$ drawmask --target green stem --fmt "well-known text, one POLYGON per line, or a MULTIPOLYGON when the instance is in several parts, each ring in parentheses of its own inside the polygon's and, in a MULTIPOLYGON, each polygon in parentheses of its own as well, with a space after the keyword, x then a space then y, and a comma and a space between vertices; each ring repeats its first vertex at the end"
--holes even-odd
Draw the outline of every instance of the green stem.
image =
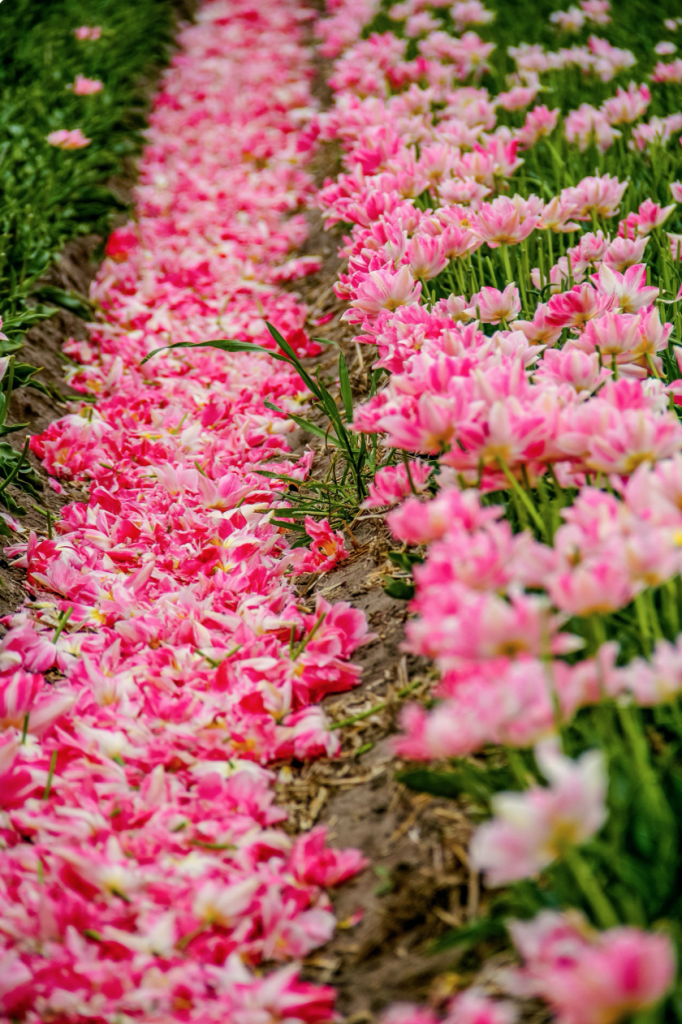
POLYGON ((0 415, 0 427, 5 424, 9 407, 13 387, 15 368, 15 357, 11 355, 8 370, 8 378, 6 394, 0 415))
POLYGON ((508 247, 505 243, 500 246, 500 251, 505 271, 507 284, 511 283, 514 279, 511 269, 508 247))
POLYGON ((668 580, 664 585, 665 597, 662 601, 662 609, 668 621, 669 630, 672 638, 676 637, 680 630, 680 627, 675 584, 673 580, 668 580))
POLYGON ((53 636, 52 643, 55 644, 66 626, 73 611, 73 607, 70 607, 60 614, 56 628, 53 636))
POLYGON ((652 647, 652 640, 649 619, 647 612, 647 608, 643 593, 639 593, 636 597, 634 603, 638 622, 642 637, 642 644, 643 652, 646 656, 650 655, 652 647))
POLYGON ((515 748, 505 745, 504 749, 509 765, 518 784, 520 789, 526 789, 528 786, 528 772, 525 766, 520 752, 515 748))
POLYGON ((0 494, 2 494, 18 475, 26 458, 30 443, 30 437, 27 437, 20 457, 14 468, 7 478, 0 486, 0 494))
POLYGON ((497 456, 497 462, 509 483, 513 491, 523 503, 525 507, 542 536, 546 539, 547 532, 545 524, 540 514, 526 490, 521 486, 501 456, 497 456))
POLYGON ((403 451, 402 456, 406 471, 411 492, 414 496, 418 496, 418 493, 415 487, 412 477, 410 468, 409 461, 407 454, 403 451))
POLYGON ((309 643, 311 642, 319 628, 326 618, 326 612, 324 612, 313 626, 310 632, 306 635, 293 652, 292 659, 290 660, 294 661, 301 655, 309 643))
POLYGON ((635 707, 618 705, 618 717, 632 753, 634 763, 647 799, 648 806, 655 811, 662 827, 661 842, 670 841, 674 836, 676 829, 674 816, 656 773, 650 761, 649 748, 638 711, 635 707))
POLYGON ((590 906, 597 922, 601 928, 608 929, 616 926, 620 923, 617 915, 612 905, 595 876, 589 865, 575 847, 567 847, 563 853, 563 859, 571 871, 575 880, 590 906))
MULTIPOLYGON (((347 718, 334 723, 329 726, 330 730, 335 730, 365 719, 380 711, 385 709, 387 705, 388 701, 381 701, 372 707, 347 718)), ((417 680, 398 691, 397 696, 402 698, 406 696, 420 685, 421 680, 417 680)))
POLYGON ((43 800, 48 800, 50 793, 57 760, 57 750, 54 750, 52 754, 48 774, 46 785, 43 794, 43 800))

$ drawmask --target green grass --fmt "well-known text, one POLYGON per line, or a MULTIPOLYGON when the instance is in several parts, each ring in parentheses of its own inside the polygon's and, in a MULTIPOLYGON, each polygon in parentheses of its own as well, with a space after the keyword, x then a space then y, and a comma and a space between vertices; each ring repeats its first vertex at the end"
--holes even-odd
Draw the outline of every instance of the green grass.
POLYGON ((174 21, 171 0, 9 0, 0 6, 0 316, 20 312, 35 282, 68 238, 91 233, 105 234, 112 214, 123 207, 106 183, 126 166, 126 161, 140 149, 145 120, 149 82, 167 59, 174 21), (49 146, 44 137, 56 129, 79 127, 93 142, 83 150, 65 151, 49 146), (68 88, 78 73, 104 81, 102 93, 78 97, 68 88), (103 32, 99 41, 77 41, 72 30, 83 25, 102 25, 103 32))
MULTIPOLYGON (((108 184, 118 174, 131 172, 130 160, 142 146, 150 84, 169 56, 174 24, 173 0, 8 0, 0 6, 0 315, 8 340, 0 342, 0 355, 18 352, 27 328, 52 314, 55 303, 87 315, 86 307, 53 287, 39 297, 53 305, 41 305, 36 299, 37 283, 66 241, 80 235, 97 234, 106 238, 113 215, 127 209, 108 184), (66 151, 53 147, 45 140, 50 131, 79 128, 92 141, 86 149, 66 151), (102 92, 88 96, 75 96, 70 87, 78 73, 104 82, 102 92), (73 30, 83 25, 102 27, 102 36, 96 41, 77 41, 73 30)), ((0 457, 0 503, 19 515, 25 511, 6 490, 9 481, 33 496, 41 483, 21 453, 2 441, 0 457)), ((1 386, 5 393, 20 385, 32 368, 13 364, 1 386)), ((8 398, 4 399, 0 437, 23 426, 4 425, 8 398)))

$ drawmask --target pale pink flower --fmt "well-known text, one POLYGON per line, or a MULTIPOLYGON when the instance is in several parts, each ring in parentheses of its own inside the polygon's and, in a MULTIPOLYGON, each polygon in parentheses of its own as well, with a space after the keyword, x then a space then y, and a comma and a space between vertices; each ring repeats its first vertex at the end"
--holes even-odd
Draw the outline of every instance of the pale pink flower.
POLYGON ((667 416, 656 416, 644 409, 628 409, 621 413, 619 421, 601 435, 593 436, 589 443, 589 452, 586 462, 591 469, 609 474, 614 473, 629 475, 640 465, 645 462, 655 463, 676 453, 682 443, 682 431, 677 420, 667 416))
POLYGON ((470 854, 474 866, 485 872, 487 885, 496 886, 533 876, 551 863, 569 847, 582 844, 599 831, 607 817, 606 803, 607 777, 604 755, 596 750, 585 753, 576 762, 563 756, 557 741, 549 740, 535 746, 535 757, 541 771, 550 784, 548 788, 535 786, 523 791, 498 793, 492 799, 493 819, 479 827, 471 841, 470 854))
POLYGON ((651 100, 651 93, 646 85, 637 86, 635 82, 630 82, 627 91, 618 86, 615 96, 608 99, 602 104, 601 110, 611 125, 632 123, 644 114, 651 100))
POLYGON ((603 82, 609 81, 621 71, 632 66, 636 63, 635 55, 630 51, 612 46, 605 38, 591 35, 588 40, 588 45, 592 58, 592 66, 603 82))
POLYGON ((532 321, 516 320, 514 324, 514 330, 522 332, 531 343, 552 346, 559 340, 562 332, 562 327, 547 322, 547 316, 548 306, 542 303, 537 306, 532 321))
POLYGON ((587 353, 601 353, 607 366, 610 365, 612 356, 623 357, 630 360, 639 342, 639 316, 630 314, 607 312, 600 317, 589 321, 580 335, 572 340, 572 345, 587 353))
POLYGON ((343 318, 357 323, 364 317, 375 317, 384 309, 393 310, 402 305, 417 303, 421 290, 421 283, 414 280, 408 266, 403 266, 398 271, 384 270, 371 271, 358 288, 356 297, 352 300, 350 309, 343 314, 343 318))
POLYGON ((675 44, 669 41, 661 41, 655 45, 654 52, 659 56, 669 56, 676 52, 677 48, 675 44))
POLYGON ((453 224, 446 227, 440 237, 440 241, 444 255, 450 259, 456 259, 476 250, 481 244, 480 240, 475 237, 472 231, 453 224))
POLYGON ((596 933, 576 910, 562 915, 548 909, 530 921, 514 921, 508 925, 513 941, 525 964, 509 978, 515 994, 544 998, 548 1002, 560 1024, 602 1024, 606 1021, 617 1022, 653 1005, 666 993, 674 978, 675 960, 669 937, 664 934, 650 934, 631 927, 619 927, 596 933))
POLYGON ((609 0, 580 0, 580 7, 585 14, 587 19, 593 23, 603 25, 608 24, 611 20, 609 13, 611 4, 609 0))
POLYGON ((607 174, 600 177, 588 177, 584 179, 576 186, 562 190, 561 197, 566 203, 572 204, 573 208, 572 215, 579 220, 589 220, 593 211, 599 217, 610 217, 616 215, 628 182, 621 182, 616 178, 607 174))
POLYGON ((585 23, 586 19, 585 13, 579 8, 575 6, 571 6, 567 11, 559 11, 555 12, 550 15, 550 22, 555 25, 564 32, 579 32, 585 23))
POLYGON ((75 95, 91 95, 99 92, 103 89, 103 84, 100 80, 88 78, 78 73, 72 87, 75 95))
POLYGON ((435 498, 430 501, 421 501, 417 498, 409 498, 398 508, 388 514, 386 520, 393 535, 408 544, 428 544, 445 536, 449 529, 458 526, 467 531, 476 529, 499 518, 501 510, 493 508, 482 508, 478 494, 473 490, 461 491, 447 487, 439 491, 435 498))
POLYGON ((461 32, 469 25, 482 25, 491 23, 495 17, 495 13, 484 7, 483 3, 479 0, 455 0, 450 9, 450 13, 455 25, 457 32, 461 32))
POLYGON ((50 145, 63 149, 70 150, 83 148, 89 145, 91 140, 84 136, 80 128, 70 130, 62 129, 51 132, 46 138, 50 145))
POLYGON ((670 183, 670 189, 672 196, 676 203, 682 203, 682 182, 675 181, 670 183))
POLYGON ((682 690, 682 641, 679 636, 674 644, 664 639, 657 641, 650 661, 640 658, 633 659, 621 672, 622 687, 631 693, 638 704, 646 706, 652 706, 675 699, 682 690))
POLYGON ((678 83, 682 82, 682 59, 678 58, 668 63, 660 61, 656 64, 651 77, 652 81, 658 83, 678 83))
POLYGON ((549 59, 542 47, 538 44, 532 44, 522 43, 517 47, 512 46, 508 48, 508 53, 516 63, 520 73, 531 72, 541 73, 547 71, 550 65, 549 59))
POLYGON ((453 204, 472 205, 475 209, 480 202, 490 193, 491 189, 484 184, 479 182, 473 177, 466 177, 446 180, 439 187, 439 194, 442 200, 453 204))
POLYGON ((597 352, 590 354, 568 345, 561 349, 552 349, 545 352, 542 360, 534 376, 536 382, 553 382, 557 384, 569 384, 579 393, 596 391, 611 374, 611 370, 601 366, 597 352))
POLYGON ((407 18, 405 29, 405 35, 410 38, 416 38, 420 36, 426 35, 430 32, 440 27, 441 23, 426 11, 422 11, 407 18))
POLYGON ((514 1024, 518 1017, 518 1010, 511 1002, 504 1000, 494 1000, 485 995, 483 991, 474 987, 467 989, 456 996, 449 1004, 447 1014, 441 1024, 514 1024))
POLYGON ((631 266, 641 263, 643 258, 645 249, 649 240, 647 236, 634 239, 618 237, 609 244, 602 256, 602 261, 611 269, 622 273, 631 266))
POLYGON ((412 238, 408 245, 406 255, 408 267, 416 279, 429 280, 437 276, 448 265, 448 257, 445 255, 441 237, 433 237, 429 235, 419 234, 412 238))
POLYGON ((648 199, 641 204, 637 213, 631 212, 619 225, 618 232, 619 236, 632 239, 647 235, 653 230, 661 226, 675 209, 675 203, 663 208, 648 199))
POLYGON ((485 323, 496 323, 513 321, 521 311, 521 303, 518 289, 514 282, 510 282, 502 292, 495 288, 486 285, 479 293, 474 294, 471 299, 471 306, 466 310, 470 317, 478 319, 485 323))
POLYGON ((659 287, 646 285, 646 266, 642 264, 636 264, 627 268, 624 273, 613 270, 603 262, 598 273, 594 278, 597 290, 601 296, 612 296, 620 311, 624 313, 633 313, 654 303, 659 294, 659 287))
POLYGON ((501 106, 506 110, 511 111, 521 110, 529 106, 535 99, 539 91, 539 82, 535 85, 517 85, 506 92, 499 93, 497 97, 497 104, 501 106))
POLYGON ((614 129, 605 114, 588 104, 583 102, 577 110, 573 110, 566 116, 564 124, 565 137, 569 143, 577 143, 581 152, 586 150, 590 144, 594 143, 598 150, 604 153, 621 133, 614 129))
POLYGON ((102 29, 100 26, 82 26, 74 30, 74 34, 77 40, 82 41, 87 40, 96 41, 101 37, 102 29))
POLYGON ((535 107, 527 113, 525 122, 522 128, 518 129, 515 134, 521 148, 526 149, 536 144, 539 139, 552 133, 556 127, 560 111, 559 108, 549 109, 544 105, 535 107))
POLYGON ((474 234, 492 248, 505 244, 518 244, 530 235, 540 222, 543 205, 536 197, 531 196, 529 200, 523 200, 519 195, 513 198, 499 197, 488 203, 482 203, 477 213, 471 229, 474 234))
POLYGON ((408 474, 408 468, 403 464, 385 467, 378 471, 373 481, 369 486, 369 496, 363 503, 361 507, 368 509, 394 505, 412 493, 412 487, 418 493, 424 493, 431 473, 431 467, 426 463, 419 461, 410 461, 408 474))
POLYGON ((655 306, 645 313, 640 314, 638 327, 639 341, 636 351, 646 353, 652 356, 668 347, 669 339, 673 330, 673 323, 661 323, 659 307, 655 306))
POLYGON ((670 138, 682 128, 682 119, 678 113, 664 118, 654 116, 648 121, 635 126, 632 130, 632 139, 629 145, 631 149, 637 148, 641 151, 654 144, 664 145, 670 138))
POLYGON ((577 230, 580 225, 571 220, 575 206, 573 199, 563 197, 554 197, 544 205, 539 226, 542 229, 549 229, 555 232, 564 232, 577 230))

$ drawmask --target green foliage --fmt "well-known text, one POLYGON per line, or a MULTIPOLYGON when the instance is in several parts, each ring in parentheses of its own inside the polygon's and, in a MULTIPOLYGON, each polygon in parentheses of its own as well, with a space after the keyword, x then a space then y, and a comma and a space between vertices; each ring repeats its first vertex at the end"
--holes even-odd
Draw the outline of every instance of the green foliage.
MULTIPOLYGON (((252 343, 228 339, 219 339, 197 343, 177 343, 154 350, 145 357, 143 364, 160 352, 180 348, 214 348, 227 352, 258 352, 288 363, 298 374, 311 395, 311 405, 320 418, 320 422, 284 410, 268 400, 263 403, 269 409, 293 420, 298 426, 323 442, 330 461, 324 478, 301 481, 283 474, 257 470, 263 476, 279 480, 287 486, 285 497, 292 504, 286 519, 272 519, 275 524, 298 534, 293 547, 308 544, 310 539, 305 532, 304 521, 306 516, 328 519, 331 525, 336 528, 353 522, 359 512, 361 503, 368 494, 368 486, 380 468, 397 460, 394 450, 382 457, 376 440, 368 442, 365 435, 359 435, 349 428, 353 413, 353 399, 348 368, 344 355, 339 351, 337 378, 341 407, 331 391, 332 382, 324 382, 319 366, 310 372, 278 330, 268 322, 268 330, 281 350, 277 352, 252 343)), ((372 376, 372 395, 376 390, 383 371, 375 371, 372 376)), ((397 592, 392 596, 409 597, 397 580, 397 592)), ((419 556, 405 555, 410 567, 419 556)))
POLYGON ((66 240, 80 234, 106 234, 112 213, 126 208, 107 183, 140 148, 146 112, 149 75, 166 60, 173 25, 171 0, 55 0, 37 4, 31 0, 14 0, 0 6, 0 314, 23 308, 33 280, 42 274, 66 240), (50 146, 44 138, 53 130, 79 127, 92 142, 85 150, 63 151, 50 146), (98 94, 77 97, 69 88, 78 73, 102 80, 105 88, 98 94), (96 41, 76 41, 72 31, 82 24, 103 26, 102 37, 96 41))
MULTIPOLYGON (((485 40, 497 44, 491 59, 492 70, 482 83, 491 86, 491 91, 501 91, 505 75, 515 70, 514 63, 508 54, 508 47, 523 44, 540 44, 549 50, 584 44, 591 33, 606 38, 612 45, 632 51, 637 59, 637 65, 625 71, 618 79, 641 81, 650 71, 657 58, 653 51, 655 44, 670 37, 663 25, 664 19, 678 17, 680 10, 678 0, 661 0, 654 5, 645 0, 625 0, 612 6, 612 21, 606 25, 587 24, 579 33, 560 32, 549 20, 552 13, 573 6, 568 0, 533 0, 524 4, 510 0, 486 0, 485 7, 495 13, 495 19, 491 24, 471 27, 485 40)), ((549 77, 549 89, 555 90, 544 95, 540 101, 552 106, 567 104, 566 109, 587 101, 597 106, 602 102, 607 89, 613 93, 613 82, 606 86, 593 76, 588 77, 575 67, 567 76, 549 77)), ((388 12, 394 0, 383 0, 380 11, 363 32, 365 39, 373 32, 402 34, 402 24, 389 19, 388 12)), ((432 10, 433 15, 442 19, 444 29, 455 30, 447 7, 432 10)), ((673 110, 663 109, 665 115, 673 110)), ((662 113, 657 108, 652 113, 662 113)))
MULTIPOLYGON (((141 148, 151 77, 167 59, 173 28, 172 0, 11 0, 0 6, 0 314, 7 339, 0 341, 0 355, 5 356, 20 350, 23 336, 30 327, 53 314, 55 305, 92 321, 95 307, 86 297, 51 286, 36 287, 36 283, 68 239, 79 235, 108 234, 112 215, 128 208, 109 185, 117 174, 130 173, 129 159, 141 148), (92 141, 86 149, 64 152, 45 141, 50 131, 79 128, 92 141), (101 93, 77 97, 70 87, 78 74, 103 81, 101 93), (102 26, 102 37, 95 41, 77 41, 73 31, 81 25, 102 26)), ((0 441, 0 503, 17 514, 25 511, 6 491, 10 482, 36 497, 41 483, 22 454, 0 441)), ((13 388, 27 386, 49 392, 34 376, 39 370, 24 363, 13 363, 3 378, 0 411, 0 438, 28 424, 6 425, 9 394, 13 388)))

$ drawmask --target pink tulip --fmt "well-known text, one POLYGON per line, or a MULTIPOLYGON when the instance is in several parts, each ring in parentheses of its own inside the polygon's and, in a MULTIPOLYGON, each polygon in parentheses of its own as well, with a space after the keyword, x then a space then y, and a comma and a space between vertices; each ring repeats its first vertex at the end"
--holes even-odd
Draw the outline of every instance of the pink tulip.
POLYGON ((682 59, 678 58, 668 63, 659 61, 654 68, 651 78, 653 82, 660 83, 678 83, 682 81, 682 59))
POLYGON ((382 309, 393 310, 404 304, 412 304, 418 301, 421 290, 421 284, 414 281, 408 266, 404 266, 398 271, 378 270, 370 273, 366 281, 361 284, 349 310, 342 317, 355 323, 359 321, 360 316, 376 316, 382 309))
POLYGON ((601 109, 611 125, 631 123, 643 116, 651 100, 651 93, 646 85, 638 86, 632 81, 626 91, 620 87, 616 90, 616 95, 603 103, 601 109))
POLYGON ((512 922, 510 929, 515 944, 525 963, 512 977, 514 990, 525 995, 541 996, 550 1004, 561 1024, 599 1024, 605 1020, 618 1021, 658 1002, 672 983, 675 967, 670 940, 666 935, 646 933, 632 927, 617 927, 601 933, 594 933, 577 912, 564 915, 551 911, 544 911, 530 922, 512 922))
POLYGON ((503 320, 512 321, 517 317, 521 309, 521 303, 518 289, 512 281, 505 288, 502 292, 495 288, 487 286, 472 296, 471 305, 467 311, 470 316, 480 319, 483 323, 498 323, 503 320))
POLYGON ((81 74, 77 74, 73 86, 73 91, 75 95, 89 95, 97 93, 101 91, 103 87, 103 83, 99 80, 95 79, 89 79, 81 74))
POLYGON ((536 144, 539 139, 552 133, 556 127, 560 110, 557 108, 550 110, 544 104, 533 108, 527 115, 523 127, 517 130, 516 136, 522 149, 530 148, 536 144))
POLYGON ((577 143, 580 151, 585 151, 590 144, 594 143, 600 152, 606 152, 621 134, 612 127, 611 123, 605 114, 586 103, 582 103, 578 109, 570 112, 565 119, 565 137, 569 143, 577 143))
POLYGON ((573 216, 580 220, 589 220, 593 211, 598 217, 610 217, 616 215, 628 182, 619 182, 617 178, 606 175, 599 177, 588 177, 584 179, 576 186, 562 190, 561 196, 564 201, 573 205, 573 216))
POLYGON ((89 145, 91 140, 84 136, 80 128, 71 130, 62 129, 51 132, 46 138, 50 145, 63 149, 70 150, 83 148, 89 145))
POLYGON ((512 200, 502 196, 489 203, 482 203, 473 226, 473 233, 492 248, 505 244, 518 244, 530 235, 539 224, 543 204, 533 197, 527 201, 516 195, 512 200))
POLYGON ((584 325, 596 317, 602 316, 610 307, 611 301, 609 295, 601 295, 589 284, 575 285, 570 291, 551 297, 547 305, 546 320, 549 326, 576 328, 582 329, 584 325))
POLYGON ((409 470, 405 465, 391 466, 379 470, 369 488, 369 496, 361 506, 368 509, 396 504, 412 493, 412 487, 421 494, 425 490, 431 471, 427 464, 417 461, 410 461, 409 470))
POLYGON ((438 275, 448 265, 448 259, 444 252, 443 244, 440 238, 421 235, 417 235, 410 242, 407 248, 406 256, 411 273, 419 280, 430 280, 438 275))
POLYGON ((603 296, 612 296, 620 311, 624 313, 634 313, 653 304, 658 296, 659 287, 646 285, 646 268, 644 264, 638 264, 631 266, 622 274, 603 264, 594 279, 599 293, 603 296))
POLYGON ((535 786, 518 793, 498 793, 493 798, 492 806, 494 818, 479 827, 472 840, 470 854, 474 865, 485 872, 488 885, 496 886, 533 876, 551 863, 571 846, 584 843, 600 829, 607 819, 606 804, 607 777, 604 756, 600 751, 588 751, 575 762, 563 756, 556 741, 549 740, 535 746, 535 755, 539 768, 550 784, 548 788, 535 786))
POLYGON ((74 30, 74 34, 77 40, 82 41, 86 40, 95 41, 101 37, 102 29, 100 26, 82 26, 74 30))

